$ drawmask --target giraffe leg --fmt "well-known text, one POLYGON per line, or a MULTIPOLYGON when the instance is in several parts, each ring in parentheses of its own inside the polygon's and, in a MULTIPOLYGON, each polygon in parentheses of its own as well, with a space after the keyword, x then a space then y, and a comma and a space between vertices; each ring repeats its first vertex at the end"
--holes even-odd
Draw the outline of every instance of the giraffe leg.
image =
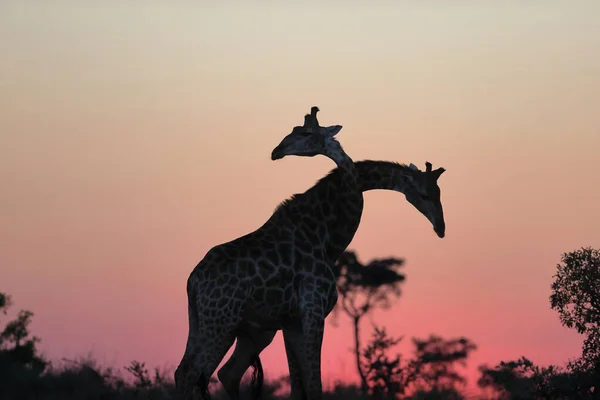
POLYGON ((303 320, 303 332, 305 339, 304 347, 305 355, 305 367, 306 373, 302 375, 307 377, 303 381, 308 400, 321 400, 322 396, 321 358, 322 343, 324 331, 324 320, 314 317, 308 317, 303 320))
MULTIPOLYGON (((271 330, 265 331, 250 329, 246 329, 238 334, 234 352, 227 362, 222 366, 217 375, 225 391, 231 400, 239 400, 240 396, 239 392, 241 380, 247 369, 251 366, 253 361, 272 341, 276 333, 276 330, 271 330)), ((260 393, 255 393, 255 398, 259 397, 260 393)))
POLYGON ((222 291, 222 296, 230 300, 216 311, 207 296, 199 296, 191 295, 194 300, 190 300, 190 328, 197 326, 197 330, 189 333, 185 354, 175 374, 177 389, 182 399, 196 400, 196 398, 209 399, 208 388, 211 376, 235 340, 235 332, 241 320, 241 307, 243 299, 235 298, 235 293, 239 288, 232 287, 222 291), (193 316, 197 318, 197 322, 193 322, 193 316))
POLYGON ((305 394, 306 400, 322 400, 321 361, 321 351, 324 329, 324 320, 313 313, 306 313, 302 319, 302 329, 301 334, 303 338, 302 342, 298 343, 295 341, 292 343, 293 349, 300 362, 301 377, 305 394))
POLYGON ((292 400, 306 400, 306 394, 304 390, 301 372, 301 365, 300 360, 296 353, 297 349, 303 347, 302 342, 303 338, 302 335, 299 331, 287 328, 282 329, 288 363, 290 379, 291 392, 290 396, 292 400))
POLYGON ((208 387, 210 379, 215 370, 235 341, 234 327, 232 325, 229 329, 201 329, 201 333, 197 338, 195 349, 193 356, 193 366, 188 374, 188 385, 194 385, 195 389, 200 392, 201 398, 208 400, 208 387))
POLYGON ((214 339, 220 334, 213 332, 211 341, 202 340, 209 335, 199 335, 198 341, 194 346, 193 352, 185 354, 175 373, 176 379, 176 385, 182 399, 189 400, 203 399, 208 400, 210 399, 208 388, 212 374, 233 343, 235 338, 232 329, 232 333, 221 336, 216 340, 214 339))
POLYGON ((191 370, 193 362, 193 351, 196 333, 199 329, 199 317, 194 303, 188 295, 188 321, 189 325, 188 330, 188 336, 183 357, 174 374, 175 385, 182 399, 186 398, 185 392, 189 392, 186 386, 185 380, 186 380, 191 370))

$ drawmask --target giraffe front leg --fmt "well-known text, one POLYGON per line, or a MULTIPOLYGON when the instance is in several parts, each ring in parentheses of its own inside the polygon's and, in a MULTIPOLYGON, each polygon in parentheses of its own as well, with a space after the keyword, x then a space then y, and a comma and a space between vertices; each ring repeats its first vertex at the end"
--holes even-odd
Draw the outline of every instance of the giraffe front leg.
POLYGON ((307 400, 322 400, 321 356, 321 352, 324 329, 324 321, 320 316, 313 314, 309 314, 304 316, 302 320, 303 348, 303 354, 301 361, 302 380, 307 400))
POLYGON ((303 343, 303 337, 300 331, 288 328, 284 328, 282 331, 288 363, 290 379, 290 385, 291 391, 290 396, 292 400, 306 400, 306 394, 304 390, 301 369, 301 363, 297 351, 302 351, 303 343))

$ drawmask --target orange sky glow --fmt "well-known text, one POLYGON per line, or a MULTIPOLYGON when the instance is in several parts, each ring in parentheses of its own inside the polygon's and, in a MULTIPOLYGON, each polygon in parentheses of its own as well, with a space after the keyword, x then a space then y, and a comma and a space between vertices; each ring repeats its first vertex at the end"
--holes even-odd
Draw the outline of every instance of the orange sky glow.
MULTIPOLYGON (((351 158, 412 162, 424 169, 425 160, 448 171, 439 179, 446 220, 446 238, 438 239, 429 223, 398 192, 366 192, 363 220, 350 247, 362 261, 387 256, 406 257, 404 293, 392 309, 374 314, 373 321, 408 339, 400 350, 409 351, 409 338, 438 334, 444 337, 467 336, 479 346, 468 363, 473 384, 477 365, 526 356, 538 363, 561 363, 580 354, 581 336, 561 326, 556 313, 549 308, 550 283, 561 254, 585 246, 600 247, 600 181, 597 162, 600 146, 600 3, 594 1, 529 3, 468 1, 447 3, 374 2, 286 3, 262 1, 252 5, 154 2, 24 2, 8 0, 0 6, 0 291, 12 294, 16 310, 23 308, 34 311, 33 333, 42 338, 41 348, 51 359, 74 358, 92 352, 102 363, 121 366, 136 358, 152 366, 177 366, 187 338, 186 278, 210 247, 250 232, 264 223, 281 200, 306 189, 335 166, 325 157, 270 160, 270 152, 315 103, 322 125, 344 125, 338 138, 351 158)), ((350 327, 344 319, 339 328, 327 323, 323 349, 323 378, 326 385, 337 379, 356 380, 350 327)), ((262 355, 267 380, 288 372, 281 334, 262 355)))

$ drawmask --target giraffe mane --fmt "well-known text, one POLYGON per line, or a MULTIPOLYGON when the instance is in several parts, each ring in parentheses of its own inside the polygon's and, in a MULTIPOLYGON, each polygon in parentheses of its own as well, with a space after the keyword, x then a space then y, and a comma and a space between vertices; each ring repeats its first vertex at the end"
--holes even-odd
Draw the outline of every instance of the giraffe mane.
MULTIPOLYGON (((362 160, 354 163, 358 166, 361 165, 365 165, 371 167, 377 167, 378 165, 385 164, 396 167, 401 170, 404 169, 412 173, 413 171, 405 164, 392 161, 367 160, 366 160, 362 160)), ((328 180, 333 176, 339 174, 339 168, 334 168, 326 175, 318 180, 314 186, 309 189, 309 190, 318 185, 328 180)))

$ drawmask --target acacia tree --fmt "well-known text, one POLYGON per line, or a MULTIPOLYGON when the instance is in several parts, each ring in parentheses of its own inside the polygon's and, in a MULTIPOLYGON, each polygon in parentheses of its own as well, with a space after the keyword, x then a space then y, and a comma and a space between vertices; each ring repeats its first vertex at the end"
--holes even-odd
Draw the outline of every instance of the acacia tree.
POLYGON ((456 369, 457 365, 465 366, 468 357, 477 347, 475 344, 465 337, 446 339, 436 335, 431 335, 426 339, 413 339, 413 343, 415 347, 415 358, 418 362, 418 368, 417 383, 420 389, 441 391, 451 390, 466 383, 466 381, 462 374, 456 369))
MULTIPOLYGON (((596 382, 600 382, 600 251, 589 247, 585 247, 578 250, 563 254, 561 261, 557 266, 557 272, 554 276, 555 279, 551 286, 552 292, 550 298, 551 308, 558 311, 562 324, 570 328, 574 328, 581 334, 585 335, 581 358, 575 362, 571 363, 571 368, 586 368, 595 372, 596 382)), ((600 384, 594 390, 594 398, 600 399, 600 384)))
POLYGON ((352 320, 354 331, 354 349, 357 370, 360 377, 362 390, 365 394, 368 387, 365 373, 361 364, 361 350, 360 323, 363 317, 376 308, 385 309, 389 308, 394 300, 400 296, 400 285, 406 277, 397 270, 405 263, 403 259, 393 258, 373 259, 368 264, 364 265, 359 262, 354 251, 345 251, 336 262, 337 287, 340 297, 334 311, 334 324, 339 310, 344 313, 352 320))

